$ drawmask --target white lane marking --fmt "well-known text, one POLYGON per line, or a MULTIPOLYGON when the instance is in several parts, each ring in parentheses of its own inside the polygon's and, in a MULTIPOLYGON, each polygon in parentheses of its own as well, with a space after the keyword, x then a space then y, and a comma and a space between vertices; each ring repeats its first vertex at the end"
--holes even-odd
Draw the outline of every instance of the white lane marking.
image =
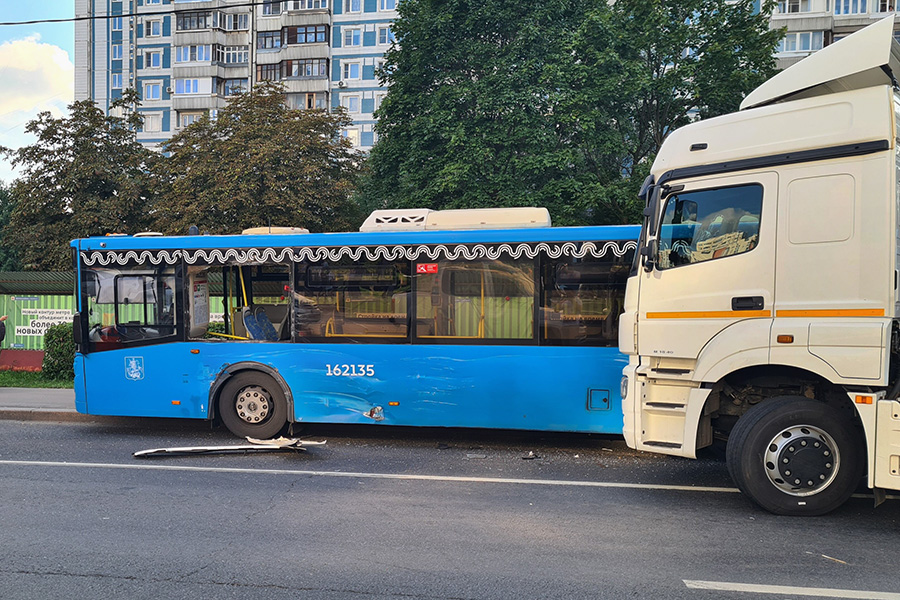
POLYGON ((583 481, 473 477, 355 472, 290 470, 284 469, 260 469, 134 464, 7 460, 0 460, 0 465, 79 468, 119 469, 169 471, 181 471, 207 473, 263 474, 326 477, 453 482, 472 483, 490 483, 582 487, 680 491, 724 493, 740 493, 735 488, 627 483, 583 481))
POLYGON ((762 594, 775 594, 795 596, 807 596, 825 598, 859 599, 874 600, 900 600, 900 594, 896 593, 825 588, 816 588, 770 585, 759 585, 742 583, 682 580, 688 588, 721 591, 744 592, 762 594))

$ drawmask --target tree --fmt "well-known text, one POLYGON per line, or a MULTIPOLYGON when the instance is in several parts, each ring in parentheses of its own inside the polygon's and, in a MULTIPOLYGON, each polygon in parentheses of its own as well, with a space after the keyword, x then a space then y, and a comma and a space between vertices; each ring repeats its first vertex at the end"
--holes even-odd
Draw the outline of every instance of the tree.
POLYGON ((536 3, 406 0, 394 25, 401 45, 387 52, 384 78, 391 88, 378 113, 379 140, 369 157, 371 175, 364 189, 364 201, 389 207, 456 208, 486 206, 544 205, 559 224, 635 222, 639 217, 636 192, 665 134, 693 119, 735 110, 743 96, 772 74, 774 47, 782 33, 767 30, 773 2, 765 0, 762 12, 754 12, 752 0, 679 0, 552 0, 536 3))
POLYGON ((393 26, 402 44, 386 52, 386 69, 383 75, 391 90, 378 111, 379 141, 370 154, 371 177, 365 188, 366 203, 391 207, 457 208, 537 205, 549 207, 555 218, 565 213, 567 198, 577 192, 571 174, 575 157, 554 130, 556 90, 563 84, 557 66, 569 60, 563 42, 579 23, 589 2, 580 0, 549 0, 539 3, 521 3, 498 0, 407 0, 399 5, 400 16, 393 26))
POLYGON ((17 248, 20 261, 25 269, 67 270, 71 268, 69 241, 75 238, 114 232, 131 233, 143 230, 147 222, 147 207, 152 202, 153 182, 150 169, 159 156, 136 141, 135 131, 141 122, 140 115, 132 110, 138 100, 134 90, 126 90, 122 97, 111 102, 111 113, 124 112, 126 117, 107 116, 90 100, 70 103, 68 116, 56 118, 44 111, 26 125, 26 131, 38 137, 36 143, 15 150, 0 148, 23 173, 11 186, 10 195, 14 206, 9 223, 3 230, 4 245, 17 248))
POLYGON ((284 86, 264 81, 249 92, 236 95, 214 120, 206 116, 171 138, 163 147, 169 155, 162 167, 167 184, 156 214, 158 228, 168 233, 184 233, 192 224, 210 233, 234 233, 251 226, 302 226, 314 231, 358 228, 361 219, 357 205, 350 200, 359 170, 360 157, 339 133, 352 122, 343 111, 293 110, 286 106, 284 86))
POLYGON ((17 256, 16 250, 14 245, 5 241, 2 236, 2 231, 9 223, 15 205, 11 195, 8 189, 4 184, 0 183, 0 271, 16 271, 21 269, 17 256))

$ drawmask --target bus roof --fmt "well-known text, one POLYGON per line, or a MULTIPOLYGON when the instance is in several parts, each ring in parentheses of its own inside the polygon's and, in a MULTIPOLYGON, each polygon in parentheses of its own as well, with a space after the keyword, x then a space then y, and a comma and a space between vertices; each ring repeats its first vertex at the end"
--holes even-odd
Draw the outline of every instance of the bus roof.
POLYGON ((353 232, 294 234, 228 235, 158 236, 147 237, 119 235, 85 238, 73 240, 71 245, 81 251, 165 249, 248 248, 271 247, 301 247, 320 246, 325 247, 393 245, 540 242, 594 241, 603 240, 628 241, 638 240, 640 225, 617 225, 615 226, 555 227, 491 230, 471 230, 378 232, 353 232))

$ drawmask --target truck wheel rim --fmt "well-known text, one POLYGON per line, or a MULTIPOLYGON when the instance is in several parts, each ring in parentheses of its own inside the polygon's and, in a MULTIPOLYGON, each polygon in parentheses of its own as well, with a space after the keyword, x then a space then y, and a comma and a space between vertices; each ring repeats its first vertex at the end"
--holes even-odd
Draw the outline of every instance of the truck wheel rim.
POLYGON ((775 436, 769 444, 764 455, 765 471, 770 481, 776 488, 789 495, 799 497, 809 496, 821 492, 833 482, 839 470, 840 464, 840 455, 837 445, 832 437, 822 429, 808 425, 798 425, 784 429, 775 436))
POLYGON ((258 424, 264 421, 270 412, 271 404, 271 399, 267 391, 259 386, 249 386, 244 388, 239 392, 235 402, 235 409, 239 418, 249 424, 258 424))

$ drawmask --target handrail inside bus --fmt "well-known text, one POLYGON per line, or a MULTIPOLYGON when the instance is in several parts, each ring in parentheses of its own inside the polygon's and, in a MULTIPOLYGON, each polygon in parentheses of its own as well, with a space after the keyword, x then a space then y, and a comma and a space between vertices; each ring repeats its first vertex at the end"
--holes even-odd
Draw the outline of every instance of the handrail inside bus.
POLYGON ((208 335, 225 338, 232 339, 244 340, 248 340, 251 338, 234 335, 214 332, 208 331, 208 335))

